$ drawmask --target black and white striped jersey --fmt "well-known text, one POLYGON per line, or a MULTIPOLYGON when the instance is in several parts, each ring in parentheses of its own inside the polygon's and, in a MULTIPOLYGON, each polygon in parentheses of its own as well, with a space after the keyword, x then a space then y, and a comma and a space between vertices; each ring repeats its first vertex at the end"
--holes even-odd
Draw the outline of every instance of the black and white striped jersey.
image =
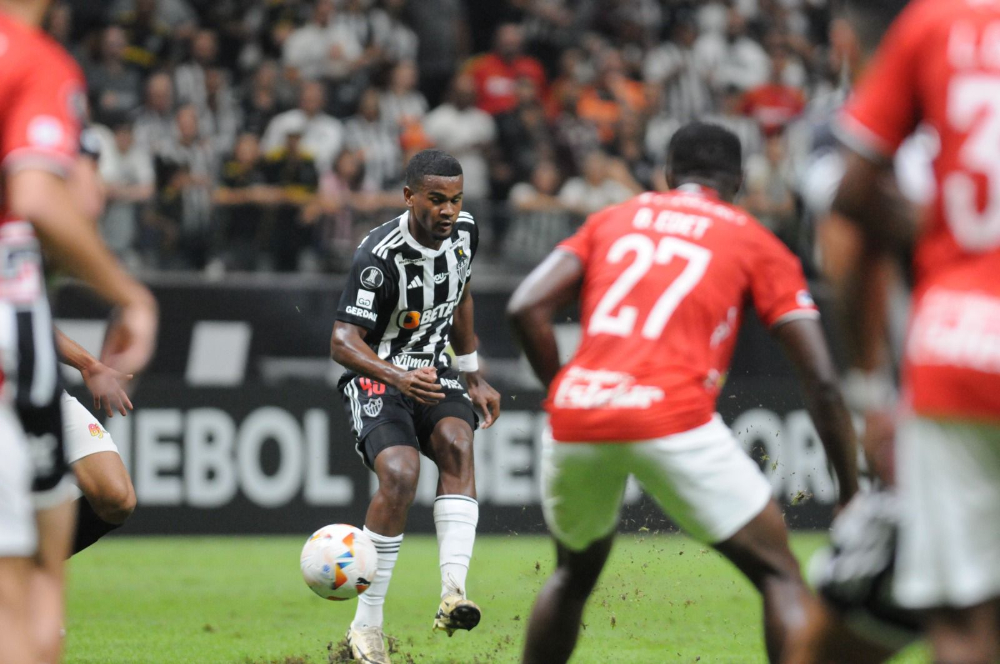
MULTIPOLYGON (((420 245, 408 231, 409 212, 372 230, 354 254, 352 267, 339 302, 337 319, 370 330, 365 340, 380 358, 408 370, 429 366, 446 367, 449 363, 444 351, 448 344, 454 311, 471 277, 471 264, 478 246, 478 230, 470 213, 460 212, 450 237, 436 250, 420 245)), ((355 374, 347 371, 341 382, 349 381, 355 374)))

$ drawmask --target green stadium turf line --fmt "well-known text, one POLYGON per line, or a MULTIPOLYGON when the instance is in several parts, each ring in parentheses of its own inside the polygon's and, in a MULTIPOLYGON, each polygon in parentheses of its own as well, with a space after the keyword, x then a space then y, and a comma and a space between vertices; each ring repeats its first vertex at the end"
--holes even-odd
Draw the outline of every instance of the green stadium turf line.
MULTIPOLYGON (((219 663, 288 664, 341 662, 338 646, 354 613, 354 601, 337 603, 319 599, 303 583, 297 564, 304 537, 228 537, 108 538, 71 560, 65 658, 66 664, 202 664, 219 663)), ((588 609, 574 664, 728 662, 743 664, 765 662, 757 594, 735 569, 708 548, 682 536, 644 533, 621 535, 588 609)), ((512 535, 479 536, 468 583, 470 596, 483 608, 483 622, 474 631, 449 637, 430 630, 439 595, 437 544, 433 536, 406 536, 386 603, 386 633, 396 638, 394 662, 474 664, 517 662, 531 605, 554 562, 552 547, 547 537, 512 535)), ((823 543, 823 534, 796 534, 792 546, 803 561, 823 543)), ((927 661, 919 649, 894 660, 895 664, 927 661)))

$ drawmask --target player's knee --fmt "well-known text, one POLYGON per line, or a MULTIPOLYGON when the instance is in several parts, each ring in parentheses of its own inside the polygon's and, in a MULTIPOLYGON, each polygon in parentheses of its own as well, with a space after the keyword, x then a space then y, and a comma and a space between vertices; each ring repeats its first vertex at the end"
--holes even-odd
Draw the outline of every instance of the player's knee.
POLYGON ((455 474, 463 474, 471 469, 474 455, 472 438, 462 433, 451 435, 445 435, 438 440, 434 450, 435 458, 439 470, 444 473, 455 474))
POLYGON ((98 496, 89 497, 94 510, 101 519, 108 523, 121 525, 131 516, 136 506, 136 497, 132 483, 126 479, 121 481, 110 482, 103 486, 98 496))
POLYGON ((397 456, 380 459, 378 466, 379 492, 395 504, 402 504, 407 505, 411 504, 414 498, 419 477, 419 459, 413 460, 402 457, 397 456))

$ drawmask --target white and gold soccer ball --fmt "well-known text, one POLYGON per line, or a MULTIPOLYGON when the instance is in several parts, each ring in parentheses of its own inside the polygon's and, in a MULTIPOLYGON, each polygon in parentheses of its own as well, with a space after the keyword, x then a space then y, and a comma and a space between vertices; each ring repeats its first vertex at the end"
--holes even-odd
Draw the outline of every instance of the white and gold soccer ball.
POLYGON ((340 601, 353 599, 367 590, 375 576, 377 568, 377 552, 371 540, 362 530, 347 524, 332 524, 318 530, 305 542, 300 559, 300 566, 306 584, 319 596, 329 600, 340 601))

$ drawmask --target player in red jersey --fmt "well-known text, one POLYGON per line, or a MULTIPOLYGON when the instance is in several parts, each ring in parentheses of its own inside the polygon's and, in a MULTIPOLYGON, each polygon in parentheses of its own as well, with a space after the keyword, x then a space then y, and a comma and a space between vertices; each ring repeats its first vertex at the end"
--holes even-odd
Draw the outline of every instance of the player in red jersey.
POLYGON ((836 375, 799 262, 776 237, 731 202, 742 182, 740 140, 721 127, 696 123, 680 129, 670 143, 667 176, 673 192, 644 194, 591 216, 577 234, 559 246, 516 290, 508 310, 535 374, 548 386, 551 435, 542 448, 543 509, 558 546, 557 568, 537 600, 529 623, 524 662, 566 662, 575 646, 583 608, 610 551, 626 479, 633 474, 678 524, 728 557, 763 594, 766 646, 772 661, 779 660, 803 625, 810 597, 787 543, 787 533, 770 485, 715 412, 715 403, 732 355, 745 304, 749 301, 789 354, 802 376, 807 404, 840 482, 840 502, 846 502, 857 489, 852 425, 836 385, 836 375), (570 364, 560 367, 551 320, 579 292, 584 337, 570 364))
MULTIPOLYGON (((926 626, 936 662, 991 663, 1000 658, 1000 325, 1000 50, 1000 3, 996 0, 920 0, 912 1, 889 30, 875 58, 840 120, 841 137, 852 151, 834 208, 856 222, 861 239, 853 261, 863 270, 894 244, 885 219, 898 216, 884 189, 888 162, 903 140, 921 124, 937 132, 940 148, 934 163, 936 190, 919 229, 913 263, 915 282, 910 325, 904 353, 903 402, 896 435, 896 474, 902 512, 893 593, 901 606, 926 611, 926 626)), ((853 307, 867 306, 863 298, 854 298, 853 307)))
POLYGON ((62 567, 72 537, 74 513, 66 492, 65 459, 62 455, 58 381, 50 318, 42 281, 39 241, 55 261, 92 284, 100 295, 120 307, 120 314, 110 329, 102 361, 128 374, 143 367, 151 356, 156 328, 156 305, 148 291, 123 272, 77 207, 64 179, 73 163, 77 147, 83 87, 79 69, 62 49, 38 29, 49 0, 0 0, 0 163, 3 169, 3 198, 0 213, 0 243, 3 247, 0 269, 0 369, 0 459, 0 539, 0 662, 59 661, 62 612, 62 567))

